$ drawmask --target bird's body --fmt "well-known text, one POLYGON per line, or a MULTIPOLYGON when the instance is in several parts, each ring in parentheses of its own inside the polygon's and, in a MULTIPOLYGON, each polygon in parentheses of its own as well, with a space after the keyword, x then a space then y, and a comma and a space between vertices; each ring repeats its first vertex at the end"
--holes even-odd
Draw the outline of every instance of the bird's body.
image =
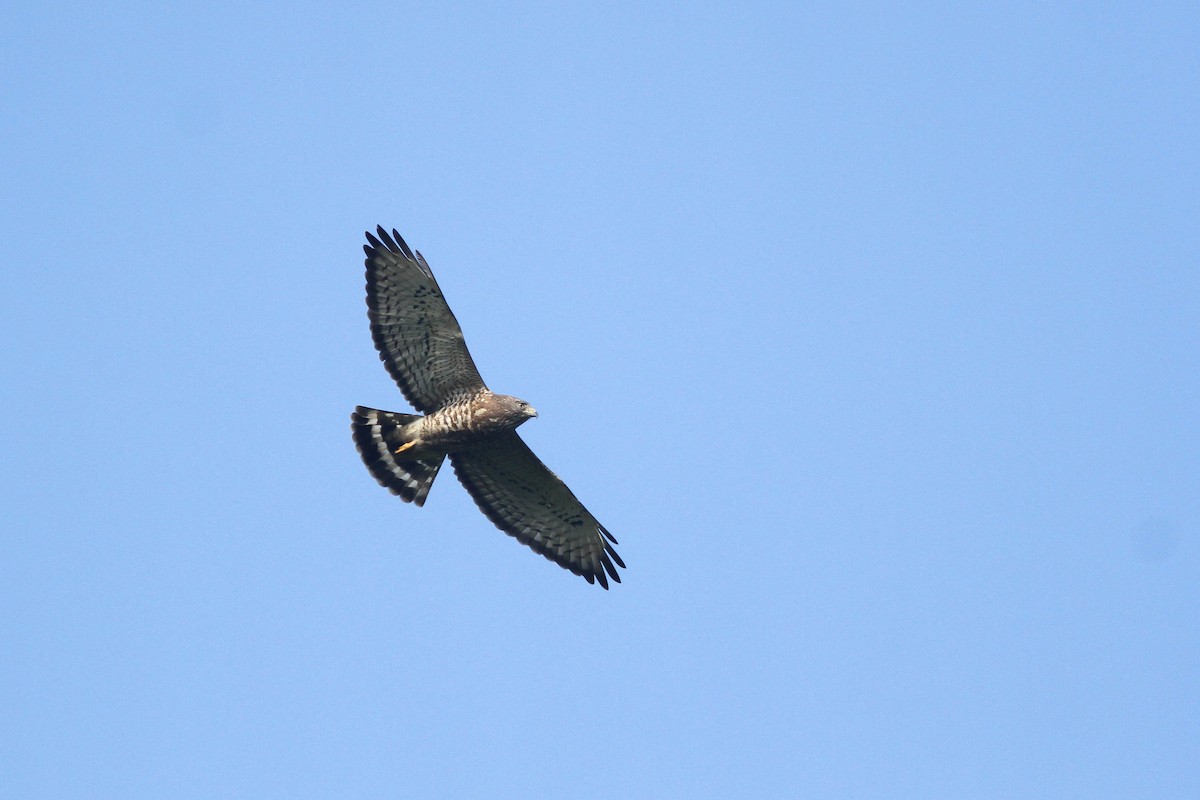
POLYGON ((616 566, 625 566, 611 545, 617 542, 587 511, 558 477, 544 466, 514 431, 537 413, 526 401, 492 392, 484 384, 468 352, 459 325, 442 296, 433 274, 419 252, 414 253, 394 230, 391 236, 380 226, 377 238, 367 232, 367 302, 373 337, 381 359, 409 401, 425 415, 383 411, 359 406, 352 416, 352 434, 361 458, 379 483, 406 501, 422 506, 445 457, 450 456, 457 475, 485 515, 501 529, 567 569, 607 588, 609 578, 620 581, 616 566))
POLYGON ((426 415, 396 415, 412 417, 397 428, 394 443, 398 444, 394 453, 403 454, 406 459, 434 459, 480 446, 496 435, 512 431, 537 414, 528 404, 516 398, 483 390, 475 395, 453 402, 426 415))

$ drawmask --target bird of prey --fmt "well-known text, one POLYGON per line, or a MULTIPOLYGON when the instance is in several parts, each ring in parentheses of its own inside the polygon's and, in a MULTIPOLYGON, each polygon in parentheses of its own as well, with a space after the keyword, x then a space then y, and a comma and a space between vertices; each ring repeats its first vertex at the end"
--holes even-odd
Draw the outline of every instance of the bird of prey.
POLYGON ((500 529, 567 570, 607 589, 609 579, 620 583, 617 567, 626 567, 613 547, 617 540, 592 516, 564 483, 539 460, 514 430, 537 413, 526 401, 489 391, 468 351, 461 328, 443 296, 428 264, 419 252, 412 251, 395 229, 390 235, 380 226, 376 235, 366 232, 366 292, 371 333, 380 358, 417 414, 391 412, 359 406, 351 416, 353 440, 367 468, 380 484, 405 501, 422 506, 445 457, 449 456, 457 476, 484 514, 500 529))

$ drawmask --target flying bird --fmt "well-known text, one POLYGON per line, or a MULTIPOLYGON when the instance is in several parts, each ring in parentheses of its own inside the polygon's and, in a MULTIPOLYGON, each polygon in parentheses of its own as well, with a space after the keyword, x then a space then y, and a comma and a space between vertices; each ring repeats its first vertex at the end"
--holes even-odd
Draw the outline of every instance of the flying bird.
POLYGON ((399 413, 358 406, 351 417, 354 443, 367 468, 380 484, 405 501, 422 506, 445 458, 449 456, 457 476, 482 511, 498 528, 567 570, 607 589, 609 579, 620 583, 617 567, 626 568, 613 546, 618 541, 587 510, 559 477, 546 467, 516 433, 516 428, 538 414, 526 401, 488 390, 467 348, 459 323, 450 309, 427 262, 393 229, 391 236, 380 226, 376 235, 366 232, 365 259, 368 314, 374 344, 387 370, 418 414, 399 413))

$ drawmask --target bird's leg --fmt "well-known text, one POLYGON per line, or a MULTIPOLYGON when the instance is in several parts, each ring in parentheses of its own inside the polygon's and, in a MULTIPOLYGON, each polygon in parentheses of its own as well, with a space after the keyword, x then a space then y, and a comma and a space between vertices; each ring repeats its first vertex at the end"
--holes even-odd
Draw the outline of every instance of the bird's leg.
POLYGON ((415 441, 410 441, 403 444, 394 451, 395 454, 399 454, 411 448, 415 445, 415 441))

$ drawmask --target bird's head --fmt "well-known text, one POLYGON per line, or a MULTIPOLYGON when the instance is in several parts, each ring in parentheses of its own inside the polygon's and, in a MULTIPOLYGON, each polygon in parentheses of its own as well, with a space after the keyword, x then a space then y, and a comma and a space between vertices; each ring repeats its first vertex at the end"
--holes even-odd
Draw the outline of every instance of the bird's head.
POLYGON ((527 402, 515 397, 504 395, 494 395, 494 401, 501 411, 504 417, 515 427, 532 418, 537 417, 537 411, 527 402))

